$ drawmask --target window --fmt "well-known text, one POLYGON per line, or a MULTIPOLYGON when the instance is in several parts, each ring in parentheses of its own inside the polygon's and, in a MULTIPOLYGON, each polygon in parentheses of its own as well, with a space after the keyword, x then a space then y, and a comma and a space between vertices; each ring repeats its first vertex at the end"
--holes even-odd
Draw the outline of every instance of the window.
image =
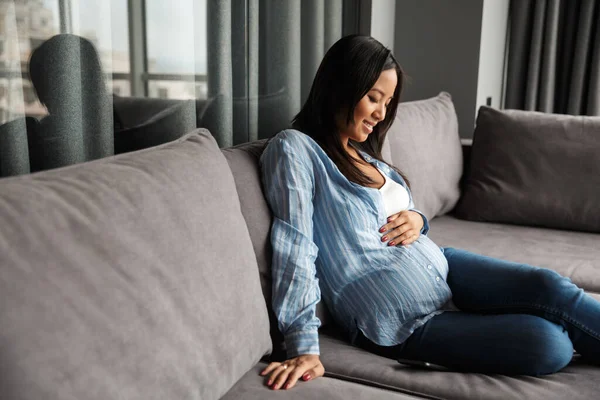
MULTIPOLYGON (((0 122, 5 122, 24 113, 28 115, 41 116, 46 114, 46 109, 39 101, 29 79, 29 59, 32 51, 47 39, 59 33, 59 22, 58 0, 22 0, 13 7, 8 7, 0 1, 0 36, 5 35, 7 30, 16 28, 16 34, 18 41, 14 40, 0 39, 0 81, 3 88, 0 92, 0 106, 4 110, 0 116, 0 122)), ((7 37, 15 38, 14 33, 7 37)))
POLYGON ((162 98, 165 99, 169 97, 168 95, 169 93, 167 88, 163 87, 159 87, 158 90, 158 98, 162 98))
MULTIPOLYGON (((100 56, 103 70, 107 74, 109 90, 116 94, 127 95, 131 94, 130 81, 130 61, 128 15, 127 0, 85 0, 85 7, 81 4, 73 10, 75 24, 73 32, 91 41, 95 46, 100 56)), ((80 2, 73 2, 74 6, 80 2)))
POLYGON ((145 0, 146 7, 145 14, 147 57, 146 63, 148 67, 148 95, 152 97, 166 95, 162 88, 167 89, 167 98, 178 99, 189 99, 196 98, 205 99, 207 95, 206 78, 207 69, 206 10, 206 0, 179 0, 178 7, 174 7, 168 2, 160 0, 145 0))

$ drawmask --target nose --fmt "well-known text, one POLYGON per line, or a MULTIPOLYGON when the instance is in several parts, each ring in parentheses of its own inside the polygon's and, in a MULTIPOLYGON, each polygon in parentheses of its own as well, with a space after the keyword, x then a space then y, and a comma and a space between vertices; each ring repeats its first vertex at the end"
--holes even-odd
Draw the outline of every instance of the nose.
POLYGON ((380 106, 379 104, 373 113, 373 117, 379 121, 377 122, 384 120, 385 118, 386 112, 386 108, 385 104, 381 104, 380 106))

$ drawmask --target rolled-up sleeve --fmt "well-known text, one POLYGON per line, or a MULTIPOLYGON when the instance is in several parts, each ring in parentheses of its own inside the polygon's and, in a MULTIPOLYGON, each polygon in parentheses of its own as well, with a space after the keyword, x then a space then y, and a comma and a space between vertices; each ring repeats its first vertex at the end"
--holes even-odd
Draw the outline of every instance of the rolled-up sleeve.
POLYGON ((272 267, 273 291, 272 306, 278 321, 279 330, 284 334, 288 357, 295 357, 302 354, 319 354, 318 331, 320 322, 315 313, 317 303, 321 300, 315 264, 318 250, 313 240, 313 212, 314 174, 310 164, 302 154, 302 149, 294 145, 294 141, 276 137, 267 147, 260 159, 261 173, 265 195, 274 216, 271 234, 271 239, 273 250, 272 267))

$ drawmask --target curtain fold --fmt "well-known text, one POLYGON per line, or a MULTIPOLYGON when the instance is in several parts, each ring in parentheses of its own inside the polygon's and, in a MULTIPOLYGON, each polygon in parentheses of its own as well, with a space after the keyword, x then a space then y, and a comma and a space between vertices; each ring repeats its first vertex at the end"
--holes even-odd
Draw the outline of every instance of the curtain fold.
POLYGON ((211 100, 211 109, 214 113, 206 121, 207 127, 212 133, 220 146, 225 147, 233 145, 233 107, 232 102, 233 94, 232 71, 232 26, 231 22, 232 16, 232 0, 207 0, 207 24, 207 38, 208 42, 207 51, 208 95, 211 100))
POLYGON ((247 72, 248 78, 248 97, 253 100, 248 107, 248 141, 254 141, 258 139, 259 135, 258 130, 259 114, 258 110, 259 94, 259 7, 259 0, 247 0, 247 25, 248 29, 247 36, 248 50, 247 54, 248 60, 248 68, 247 72))
POLYGON ((505 107, 509 108, 578 115, 600 115, 599 97, 600 89, 599 75, 600 67, 599 53, 600 43, 600 0, 510 0, 510 30, 507 69, 505 107))
POLYGON ((325 33, 325 25, 324 21, 325 15, 325 5, 323 1, 317 0, 303 0, 301 12, 301 30, 302 34, 301 47, 302 66, 301 73, 301 102, 304 103, 309 94, 312 82, 324 53, 325 33))

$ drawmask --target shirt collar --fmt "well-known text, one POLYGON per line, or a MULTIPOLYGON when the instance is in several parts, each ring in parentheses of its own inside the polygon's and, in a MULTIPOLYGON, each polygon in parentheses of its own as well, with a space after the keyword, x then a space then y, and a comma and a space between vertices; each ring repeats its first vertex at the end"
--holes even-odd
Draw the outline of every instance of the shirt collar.
POLYGON ((363 158, 366 161, 370 163, 371 163, 376 160, 365 152, 361 150, 357 150, 363 158))

